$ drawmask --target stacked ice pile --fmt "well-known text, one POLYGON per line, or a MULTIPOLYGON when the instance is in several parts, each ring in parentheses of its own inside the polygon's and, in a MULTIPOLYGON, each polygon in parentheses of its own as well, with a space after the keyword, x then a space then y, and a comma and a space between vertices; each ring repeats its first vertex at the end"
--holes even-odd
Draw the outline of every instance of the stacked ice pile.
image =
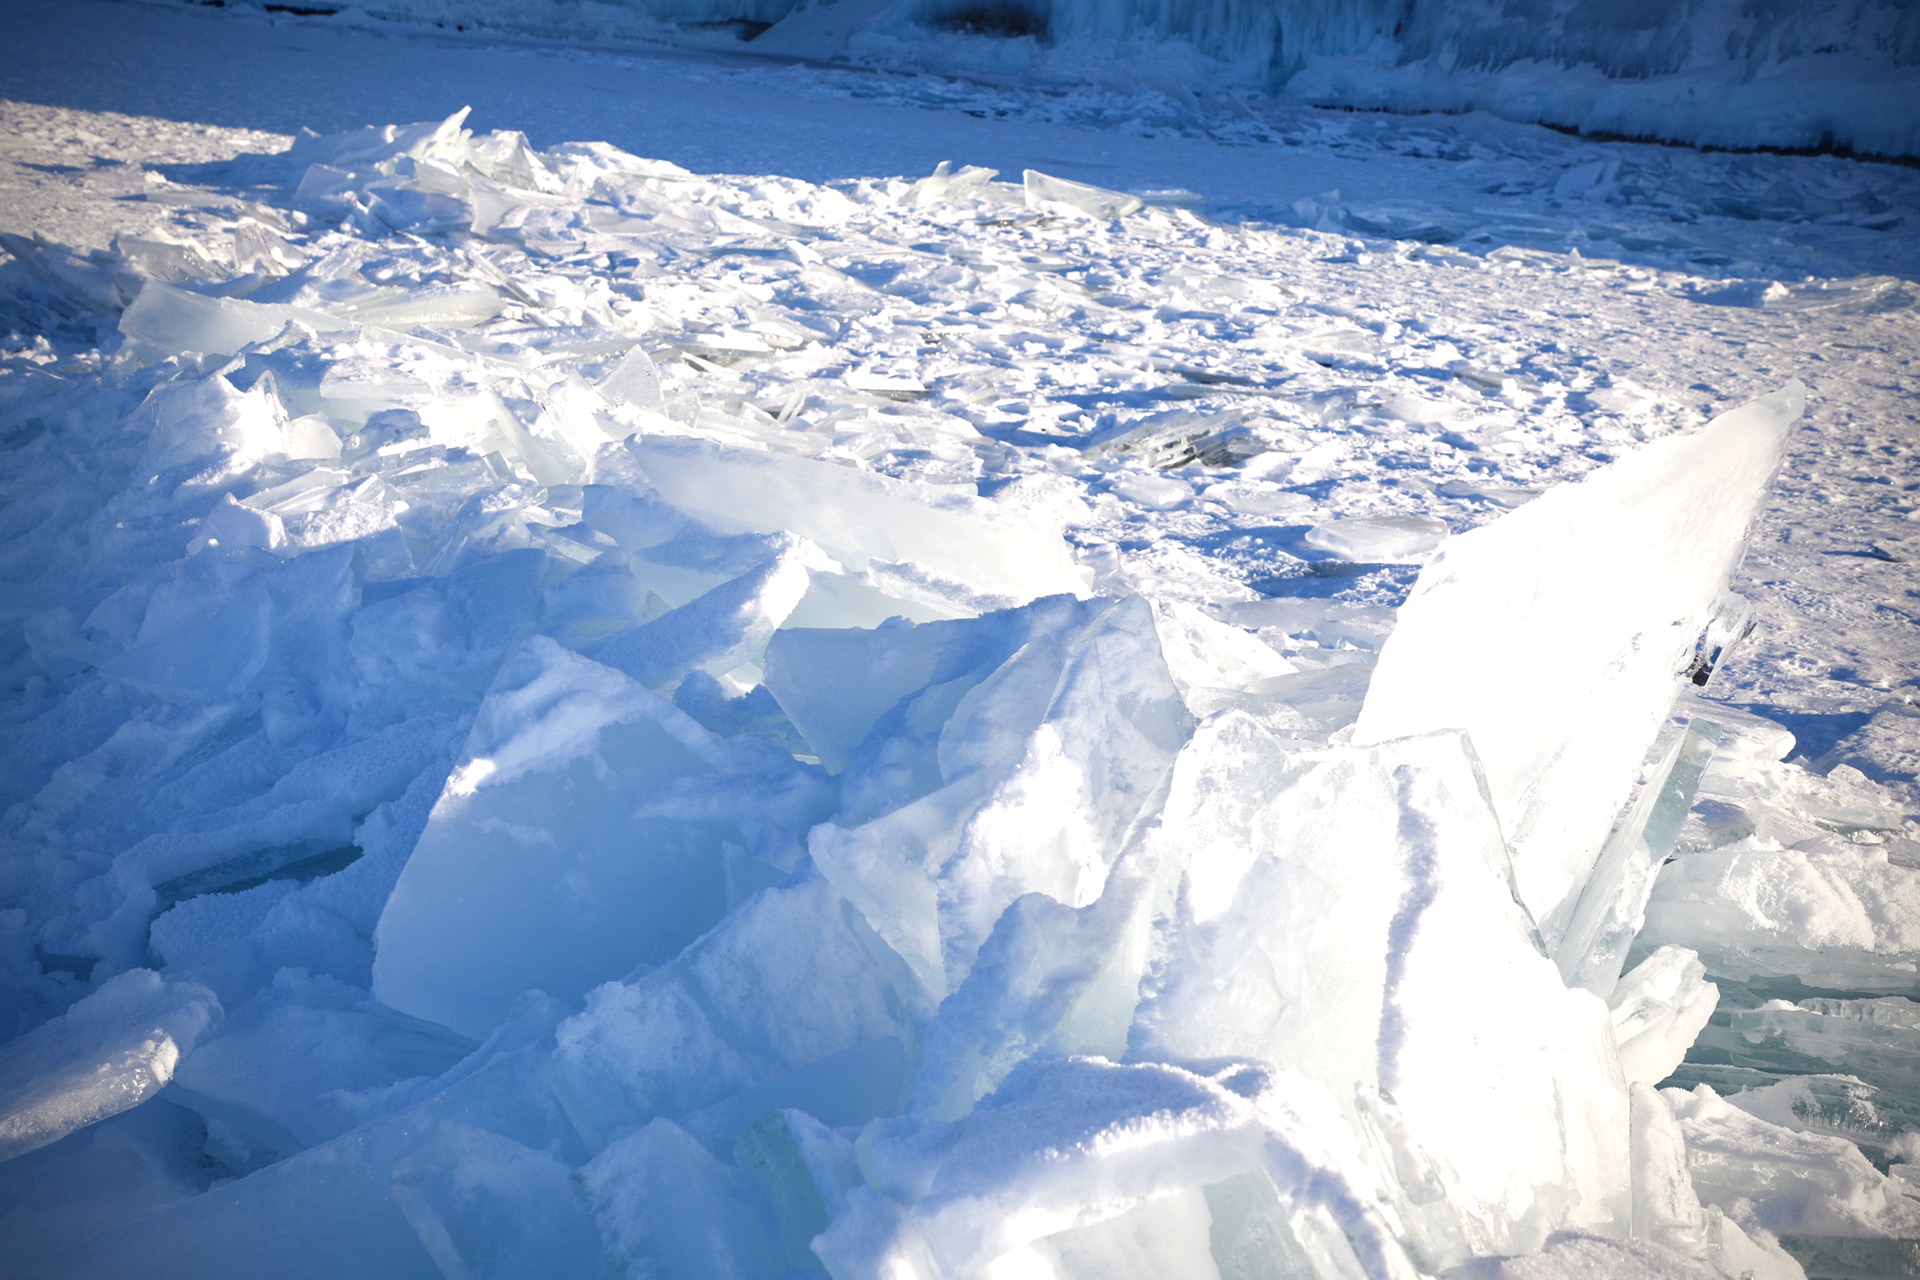
MULTIPOLYGON (((841 412, 805 419, 835 341, 886 318, 891 273, 827 264, 822 228, 969 201, 1051 219, 1133 217, 1137 202, 1038 175, 1011 191, 978 170, 848 192, 766 180, 744 191, 596 146, 535 154, 515 135, 470 136, 453 121, 299 144, 282 204, 236 230, 233 269, 155 242, 87 258, 24 242, 50 313, 119 327, 110 368, 75 367, 15 436, 4 577, 16 580, 3 922, 10 1040, 0 1048, 0 1224, 17 1275, 1417 1277, 1512 1253, 1592 1274, 1801 1276, 1778 1236, 1878 1267, 1920 1238, 1912 1131, 1917 872, 1866 792, 1787 769, 1763 726, 1675 721, 1675 693, 1740 627, 1724 591, 1802 398, 1791 386, 1443 543, 1402 610, 1362 702, 1183 598, 1076 557, 1040 442, 991 498, 955 480, 953 422, 921 405, 930 388, 882 360, 840 373, 841 412), (1759 991, 1707 1033, 1728 1061, 1691 1093, 1659 1090, 1716 1012, 1715 977, 1759 991), (646 335, 669 314, 703 321, 656 364, 646 335), (813 369, 771 402, 728 373, 813 369), (1789 977, 1826 993, 1788 1006, 1764 984, 1789 977), (697 279, 680 265, 722 253, 741 266, 697 279)), ((1406 522, 1328 532, 1411 555, 1406 522)))

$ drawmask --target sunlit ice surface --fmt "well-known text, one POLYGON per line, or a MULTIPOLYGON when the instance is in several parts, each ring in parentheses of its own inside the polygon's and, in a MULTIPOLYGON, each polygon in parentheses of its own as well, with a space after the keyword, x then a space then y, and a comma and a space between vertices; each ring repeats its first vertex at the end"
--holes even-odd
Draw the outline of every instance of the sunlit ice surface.
POLYGON ((585 68, 672 68, 702 135, 592 143, 552 50, 124 7, 130 29, 211 35, 220 54, 286 39, 285 68, 400 58, 429 85, 505 64, 560 104, 295 138, 15 102, 4 247, 7 646, 7 1043, 0 1047, 0 1233, 22 1273, 920 1275, 1904 1274, 1916 1235, 1913 999, 1920 919, 1911 745, 1910 403, 1898 389, 1914 332, 1909 172, 1836 159, 1656 151, 1503 125, 1270 111, 1292 144, 1164 115, 1151 93, 1057 94, 650 52, 585 68), (772 101, 835 140, 780 146, 757 110, 772 101), (852 127, 906 116, 926 136, 848 144, 852 127), (955 102, 1008 117, 951 127, 955 102))

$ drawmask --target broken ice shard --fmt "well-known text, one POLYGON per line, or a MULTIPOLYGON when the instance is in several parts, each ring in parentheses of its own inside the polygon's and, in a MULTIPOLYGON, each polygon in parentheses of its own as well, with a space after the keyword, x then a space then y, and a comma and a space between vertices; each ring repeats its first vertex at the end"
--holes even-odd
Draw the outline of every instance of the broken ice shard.
MULTIPOLYGON (((944 995, 964 974, 1003 911, 1022 895, 1037 892, 1076 907, 1098 898, 1126 830, 1149 799, 1191 724, 1160 654, 1152 612, 1135 597, 1076 611, 1075 625, 1035 637, 995 669, 955 681, 906 707, 902 719, 938 743, 920 768, 933 789, 867 822, 824 824, 808 836, 814 864, 868 917, 932 991, 944 995)), ((897 749, 880 753, 879 766, 907 756, 897 749)))
POLYGON ((1023 172, 1024 193, 1027 206, 1034 209, 1068 210, 1103 220, 1109 220, 1139 211, 1145 203, 1137 196, 1049 175, 1029 168, 1023 172))
POLYGON ((1720 736, 1717 725, 1695 720, 1667 746, 1663 768, 1658 768, 1605 845, 1554 954, 1569 984, 1609 997, 1627 953, 1644 920, 1646 904, 1659 868, 1673 849, 1704 772, 1720 736))
POLYGON ((231 355, 243 347, 269 339, 294 322, 323 333, 350 328, 347 323, 309 308, 209 296, 150 280, 120 318, 120 330, 128 337, 170 356, 191 352, 207 355, 231 355))
MULTIPOLYGON (((833 1276, 964 1275, 995 1274, 989 1264, 1063 1234, 1085 1229, 1141 1206, 1251 1173, 1263 1175, 1308 1239, 1299 1243, 1325 1255, 1320 1273, 1410 1280, 1418 1273, 1393 1235, 1372 1178, 1326 1092, 1309 1080, 1247 1064, 1217 1063, 1211 1076, 1156 1063, 1117 1064, 1094 1057, 1024 1065, 986 1102, 961 1121, 934 1124, 911 1116, 870 1126, 859 1143, 860 1163, 869 1183, 849 1196, 849 1208, 814 1245, 833 1276)), ((1083 1274, 1115 1274, 1109 1266, 1083 1274)))
POLYGON ((918 997, 910 973, 861 916, 820 877, 802 872, 795 882, 755 894, 667 964, 626 982, 604 984, 589 995, 583 1012, 559 1025, 549 1079, 571 1125, 597 1150, 663 1114, 687 1118, 705 1110, 711 1132, 730 1138, 770 1110, 798 1106, 834 1124, 858 1124, 896 1106, 905 1085, 906 1045, 914 1039, 906 1020, 918 997), (719 1105, 744 1098, 757 1104, 718 1117, 719 1105))
POLYGON ((536 637, 508 662, 482 705, 463 760, 452 774, 379 922, 373 993, 394 1008, 483 1039, 527 988, 572 1001, 595 985, 668 960, 754 889, 776 882, 791 865, 780 842, 821 806, 805 774, 783 753, 756 739, 720 739, 628 677, 536 637))
POLYGON ((1679 947, 1662 947, 1620 979, 1610 999, 1610 1010, 1623 1071, 1628 1081, 1651 1085, 1665 1079, 1677 1067, 1713 1013, 1719 995, 1717 987, 1704 981, 1705 969, 1694 954, 1679 947))
POLYGON ((220 1002, 209 989, 192 983, 169 983, 151 970, 138 969, 114 977, 50 1022, 45 1023, 0 1049, 0 1161, 46 1145, 75 1130, 140 1104, 168 1083, 182 1059, 221 1018, 220 1002))
POLYGON ((1815 989, 1846 992, 1908 993, 1920 977, 1920 870, 1890 859, 1885 845, 1836 844, 1810 850, 1783 847, 1778 841, 1757 834, 1724 847, 1676 857, 1661 868, 1630 960, 1663 944, 1675 944, 1696 951, 1713 976, 1744 982, 1790 978, 1815 989))
POLYGON ((1560 941, 1617 812, 1738 562, 1806 392, 1798 382, 1720 416, 1701 431, 1661 439, 1573 484, 1557 488, 1492 523, 1449 540, 1417 581, 1384 648, 1355 729, 1355 743, 1371 743, 1444 728, 1465 728, 1484 767, 1495 808, 1513 851, 1517 888, 1550 948, 1560 941))
POLYGON ((1190 853, 1175 909, 1163 926, 1130 1038, 1131 1054, 1188 1062, 1234 1056, 1281 1064, 1326 1086, 1379 1151, 1384 1176, 1426 1261, 1444 1268, 1470 1255, 1535 1250, 1553 1231, 1571 1228, 1607 1233, 1624 1226, 1626 1099, 1605 1007, 1588 992, 1570 990, 1534 943, 1530 922, 1514 901, 1503 841, 1463 734, 1433 734, 1370 747, 1310 751, 1240 712, 1226 712, 1201 726, 1175 766, 1160 831, 1190 853), (1221 776, 1259 781, 1251 796, 1210 797, 1208 781, 1221 776))
POLYGON ((230 1011, 221 1033, 181 1063, 169 1090, 169 1098, 225 1128, 231 1144, 265 1160, 287 1156, 352 1129, 367 1118, 353 1094, 412 1077, 438 1075, 462 1058, 470 1045, 446 1030, 399 1015, 335 980, 287 967, 262 994, 230 1011))
POLYGON ((1022 603, 1047 594, 1087 595, 1087 581, 1057 528, 1047 528, 960 489, 910 482, 821 461, 680 438, 635 435, 624 446, 655 489, 671 504, 728 531, 790 532, 811 540, 852 570, 883 582, 889 593, 933 605, 949 617, 1022 603))

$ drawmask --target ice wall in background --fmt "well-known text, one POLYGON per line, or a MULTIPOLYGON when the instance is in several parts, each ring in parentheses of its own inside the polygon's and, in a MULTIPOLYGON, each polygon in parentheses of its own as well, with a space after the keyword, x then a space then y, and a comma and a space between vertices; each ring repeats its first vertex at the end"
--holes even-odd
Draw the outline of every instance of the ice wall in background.
POLYGON ((1756 4, 1735 0, 1688 0, 1675 4, 1594 4, 1555 0, 1442 2, 1411 0, 1398 38, 1387 47, 1356 48, 1309 63, 1288 84, 1289 94, 1316 103, 1386 110, 1489 110, 1501 116, 1599 132, 1727 147, 1840 148, 1881 155, 1920 155, 1920 10, 1894 0, 1756 4))
POLYGON ((588 0, 511 4, 496 0, 369 0, 349 13, 443 26, 476 26, 564 39, 698 40, 781 58, 837 59, 958 74, 1026 75, 1172 93, 1279 90, 1291 99, 1322 105, 1401 112, 1486 110, 1507 118, 1598 132, 1725 147, 1835 148, 1881 155, 1920 156, 1920 10, 1899 0, 1757 3, 1734 0, 1599 4, 1562 0, 692 0, 588 0))
POLYGON ((1238 84, 1280 88, 1290 98, 1325 105, 1409 112, 1487 110, 1509 118, 1595 131, 1723 146, 1838 147, 1886 155, 1920 154, 1920 12, 1895 0, 1759 5, 1733 0, 1688 0, 1672 5, 1421 0, 1121 0, 1006 0, 993 4, 964 4, 956 0, 898 0, 871 19, 872 37, 854 39, 849 50, 881 58, 917 52, 962 70, 969 56, 987 58, 988 38, 926 41, 923 31, 978 30, 981 12, 1029 14, 1036 70, 1097 79, 1184 82, 1190 91, 1238 84))

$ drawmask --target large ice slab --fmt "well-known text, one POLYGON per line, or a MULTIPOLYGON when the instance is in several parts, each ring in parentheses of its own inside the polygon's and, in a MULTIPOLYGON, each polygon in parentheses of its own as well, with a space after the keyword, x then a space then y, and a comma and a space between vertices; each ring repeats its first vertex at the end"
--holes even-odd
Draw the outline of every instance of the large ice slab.
POLYGON ((1728 1065, 1688 1064, 1683 1071, 1688 1083, 1706 1083, 1737 1108, 1784 1128, 1843 1138, 1881 1158, 1912 1160, 1910 1133, 1920 1132, 1920 1101, 1911 1094, 1885 1091, 1854 1076, 1821 1073, 1781 1076, 1760 1069, 1728 1065))
POLYGON ((1568 982, 1611 998, 1620 970, 1644 922, 1646 905, 1659 869, 1673 849, 1719 737, 1717 725, 1696 719, 1682 731, 1670 723, 1674 738, 1663 753, 1664 757, 1607 840, 1569 918, 1553 954, 1568 982))
POLYGON ((1911 992, 1920 973, 1920 870, 1891 859, 1883 846, 1833 842, 1811 850, 1784 847, 1771 837, 1753 836, 1720 848, 1683 855, 1662 866, 1647 909, 1646 923, 1635 945, 1635 956, 1667 943, 1697 951, 1710 974, 1740 981, 1791 978, 1816 989, 1867 992, 1911 992))
POLYGON ((216 1168, 203 1161, 207 1134, 202 1120, 192 1112, 157 1097, 147 1103, 78 1130, 62 1140, 0 1163, 0 1235, 7 1241, 9 1270, 25 1274, 32 1259, 62 1251, 78 1240, 153 1214, 204 1192, 216 1178, 216 1168))
POLYGON ((1566 988, 1513 898, 1502 838, 1462 734, 1437 734, 1374 747, 1309 751, 1243 715, 1228 713, 1202 726, 1178 763, 1160 830, 1189 851, 1177 910, 1167 923, 1132 1036, 1132 1053, 1185 1062, 1233 1055, 1284 1065, 1324 1084, 1377 1146, 1410 1234, 1428 1265, 1448 1265, 1469 1255, 1530 1250, 1569 1226, 1616 1234, 1626 1227, 1626 1097, 1605 1008, 1594 996, 1566 988), (1264 786, 1201 808, 1212 777, 1260 780, 1264 786))
POLYGON ((1861 1000, 1809 998, 1795 1004, 1782 1000, 1769 1001, 1758 1008, 1735 1011, 1731 1016, 1730 1055, 1736 1065, 1788 1073, 1844 1071, 1898 1098, 1920 1097, 1920 1003, 1903 995, 1861 1000))
POLYGON ((1689 1176, 1701 1200, 1769 1233, 1920 1240, 1920 1198, 1912 1185, 1879 1172, 1854 1144, 1835 1136, 1790 1130, 1745 1112, 1702 1085, 1689 1092, 1669 1088, 1660 1094, 1679 1120, 1685 1138, 1689 1176))
MULTIPOLYGON (((948 681, 941 693, 909 708, 906 719, 920 718, 921 766, 934 789, 865 822, 835 821, 809 833, 809 851, 816 864, 911 965, 927 990, 942 997, 960 981, 1003 911, 1023 894, 1039 893, 1073 907, 1098 899, 1129 825, 1140 815, 1192 724, 1160 654, 1152 612, 1138 597, 1076 610, 1073 625, 1036 635, 990 672, 948 681)), ((909 757, 883 744, 875 753, 894 780, 909 757)))
POLYGON ((833 563, 803 540, 782 536, 769 559, 662 616, 611 637, 593 649, 595 658, 651 687, 671 686, 696 669, 722 678, 739 669, 756 670, 774 631, 789 617, 811 586, 810 569, 833 569, 833 563))
POLYGON ((1023 172, 1023 194, 1028 208, 1082 215, 1104 220, 1117 218, 1140 211, 1144 202, 1136 196, 1046 174, 1029 168, 1023 172))
POLYGON ((370 1108, 353 1095, 412 1078, 437 1076, 464 1057, 471 1046, 442 1028, 399 1015, 340 982, 286 968, 257 998, 231 1010, 223 1029, 186 1060, 174 1076, 168 1096, 224 1127, 232 1146, 267 1159, 285 1157, 339 1135, 366 1121, 370 1108))
POLYGON ((1719 1003, 1717 987, 1704 981, 1705 968, 1694 954, 1680 947, 1661 947, 1620 979, 1609 1002, 1623 1072, 1630 1083, 1655 1084, 1663 1080, 1678 1066, 1719 1003))
POLYGON ((141 1273, 160 1257, 197 1275, 230 1280, 269 1274, 288 1277, 349 1277, 436 1280, 442 1275, 392 1197, 392 1166, 421 1128, 398 1119, 373 1125, 127 1225, 40 1260, 23 1274, 55 1280, 104 1279, 141 1273), (312 1212, 315 1205, 326 1205, 325 1215, 312 1212))
POLYGON ((598 1151, 662 1115, 684 1117, 749 1094, 754 1102, 744 1115, 713 1117, 714 1127, 732 1136, 770 1110, 798 1106, 837 1124, 857 1124, 896 1107, 904 1093, 913 1013, 923 998, 908 969, 855 910, 818 875, 757 894, 664 967, 622 983, 609 983, 592 992, 583 1011, 557 1028, 551 1085, 573 1127, 598 1151))
POLYGON ((1020 603, 1049 594, 1087 595, 1088 581, 1057 531, 959 490, 905 482, 835 464, 679 437, 635 436, 624 445, 656 490, 674 505, 724 526, 767 532, 789 531, 806 537, 893 594, 949 610, 949 616, 1020 603))
POLYGON ((608 1259, 622 1276, 705 1276, 720 1280, 751 1280, 781 1273, 773 1217, 741 1172, 721 1163, 687 1132, 667 1120, 658 1119, 611 1146, 578 1172, 608 1259))
MULTIPOLYGON (((772 636, 766 651, 766 685, 823 763, 836 773, 848 768, 875 734, 897 745, 903 738, 936 734, 961 697, 1031 640, 1076 624, 1086 610, 1070 600, 1051 597, 1020 609, 992 613, 973 619, 938 620, 909 626, 896 623, 876 628, 787 628, 772 636)), ((890 789, 894 798, 903 794, 897 785, 890 789)))
POLYGON ((569 1001, 637 966, 664 964, 754 888, 775 882, 797 854, 791 831, 824 810, 823 797, 785 754, 753 739, 722 740, 628 677, 537 637, 510 659, 482 705, 468 744, 380 919, 373 976, 374 994, 393 1007, 482 1039, 527 988, 569 1001))
POLYGON ((222 376, 167 382, 154 389, 129 421, 149 433, 142 463, 169 483, 187 476, 189 487, 208 487, 245 471, 268 459, 317 451, 300 443, 302 433, 294 431, 271 378, 263 378, 245 392, 239 391, 222 376))
POLYGON ((206 1277, 363 1277, 367 1280, 544 1274, 592 1277, 602 1274, 597 1240, 566 1166, 549 1155, 468 1125, 411 1112, 372 1122, 342 1137, 39 1261, 22 1274, 75 1279, 150 1274, 157 1259, 206 1277))
POLYGON ((608 1275, 597 1235, 572 1169, 549 1153, 533 1149, 492 1132, 448 1119, 431 1124, 391 1165, 391 1198, 443 1276, 500 1277, 535 1274, 592 1280, 608 1275))
POLYGON ((1495 810, 1513 852, 1516 885, 1550 946, 1558 941, 1635 774, 1744 547, 1794 421, 1804 408, 1805 389, 1797 383, 1723 415, 1698 432, 1661 439, 1571 485, 1561 486, 1486 526, 1450 540, 1418 579, 1380 656, 1353 738, 1362 745, 1445 728, 1465 729, 1484 767, 1495 810))
MULTIPOLYGON (((1631 1087, 1631 1141, 1634 1197, 1633 1233, 1636 1238, 1673 1251, 1688 1260, 1708 1260, 1716 1272, 1733 1280, 1804 1280, 1804 1272, 1763 1229, 1753 1238, 1717 1206, 1703 1205, 1688 1173, 1685 1134, 1665 1099, 1647 1084, 1636 1082, 1631 1087)), ((1611 1276, 1619 1273, 1611 1267, 1594 1272, 1611 1276)))
POLYGON ((139 1105, 168 1083, 184 1058, 219 1021, 222 1009, 214 993, 198 983, 170 982, 151 970, 139 969, 116 975, 57 1017, 0 1048, 0 1161, 31 1151, 87 1125, 139 1105))

